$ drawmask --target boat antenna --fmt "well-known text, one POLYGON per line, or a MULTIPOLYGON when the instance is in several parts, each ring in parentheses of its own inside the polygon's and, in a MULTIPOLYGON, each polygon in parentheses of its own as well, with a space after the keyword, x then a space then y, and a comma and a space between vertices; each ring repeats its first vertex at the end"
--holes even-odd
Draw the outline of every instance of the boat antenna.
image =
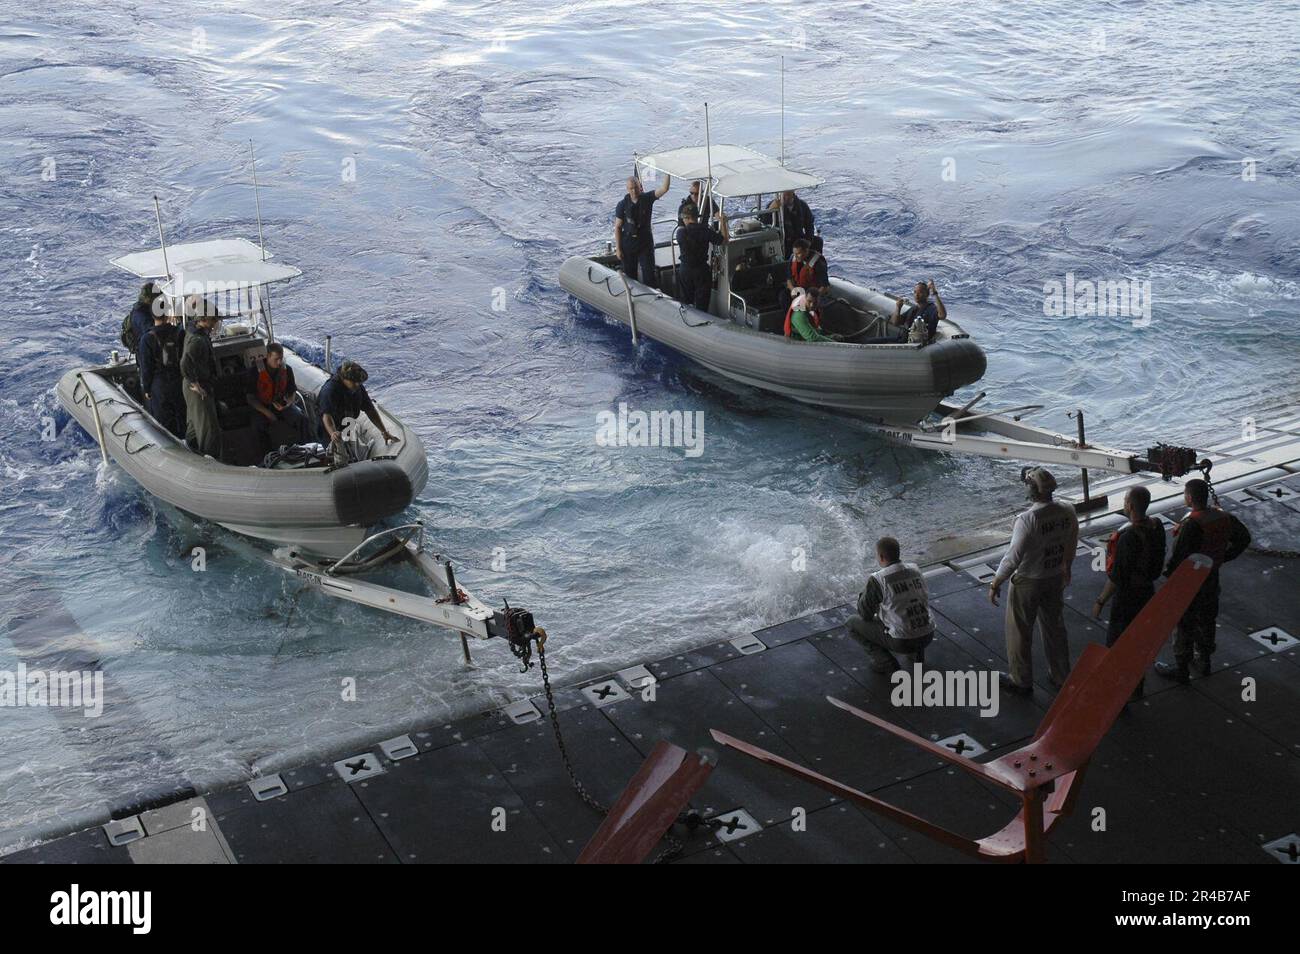
MULTIPOLYGON (((711 203, 713 199, 713 181, 711 161, 711 143, 709 119, 709 110, 708 103, 704 102, 706 139, 706 155, 708 179, 707 188, 707 198, 711 203)), ((701 196, 701 204, 705 203, 705 197, 701 196)))
POLYGON ((785 143, 784 104, 784 56, 780 56, 780 102, 781 106, 780 111, 780 166, 785 167, 785 158, 784 149, 785 143))
POLYGON ((260 207, 260 198, 256 170, 256 163, 253 139, 250 139, 250 155, 252 167, 252 174, 259 238, 259 246, 261 251, 262 261, 266 261, 266 256, 263 237, 263 231, 260 207))
POLYGON ((169 284, 172 278, 169 266, 167 252, 161 219, 159 200, 156 194, 153 197, 160 240, 160 244, 163 258, 164 271, 169 284))

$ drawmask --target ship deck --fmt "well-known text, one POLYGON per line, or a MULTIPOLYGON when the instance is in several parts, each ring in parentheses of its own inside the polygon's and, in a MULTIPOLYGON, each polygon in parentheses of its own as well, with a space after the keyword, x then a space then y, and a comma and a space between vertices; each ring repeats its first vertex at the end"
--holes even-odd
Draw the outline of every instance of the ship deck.
MULTIPOLYGON (((1016 811, 1009 797, 825 703, 831 694, 981 761, 1027 741, 1051 702, 1040 645, 1036 649, 1033 697, 1002 696, 996 717, 982 717, 975 706, 897 709, 891 706, 889 677, 874 673, 846 629, 847 603, 556 691, 559 719, 576 774, 599 802, 612 803, 658 740, 713 753, 719 763, 691 804, 715 823, 685 834, 673 863, 965 862, 963 855, 713 743, 708 730, 722 729, 974 838, 999 829, 1016 811), (806 811, 806 831, 790 824, 796 807, 806 811), (654 677, 653 700, 644 689, 647 674, 654 677)), ((1300 863, 1300 561, 1290 552, 1300 548, 1300 421, 1263 430, 1247 449, 1219 448, 1237 462, 1215 467, 1225 508, 1239 514, 1255 535, 1257 546, 1223 569, 1222 607, 1212 673, 1182 687, 1148 674, 1145 698, 1126 707, 1091 762, 1076 811, 1048 841, 1048 859, 1057 862, 1300 863)), ((297 862, 395 863, 464 862, 572 863, 602 819, 577 797, 558 755, 541 696, 447 724, 426 725, 269 776, 141 810, 125 809, 111 821, 7 855, 4 863, 297 862)), ((926 568, 938 634, 926 656, 928 669, 1005 669, 1002 610, 989 605, 984 585, 1002 545, 961 554, 926 568)), ((1139 477, 1104 480, 1093 489, 1113 494, 1111 510, 1088 519, 1076 558, 1066 613, 1073 659, 1085 641, 1104 642, 1104 627, 1086 614, 1102 584, 1095 547, 1117 520, 1118 494, 1139 477)), ((1176 486, 1157 482, 1155 511, 1175 512, 1176 486)))

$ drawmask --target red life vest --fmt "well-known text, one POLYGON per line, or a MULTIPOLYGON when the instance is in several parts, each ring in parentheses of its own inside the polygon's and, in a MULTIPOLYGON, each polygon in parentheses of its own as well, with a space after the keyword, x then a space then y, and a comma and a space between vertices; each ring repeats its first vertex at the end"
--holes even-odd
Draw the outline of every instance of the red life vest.
POLYGON ((815 279, 815 273, 812 267, 806 262, 801 262, 792 259, 790 263, 790 273, 793 284, 799 287, 806 288, 814 287, 815 279))
POLYGON ((259 362, 257 381, 257 395, 260 402, 264 405, 269 407, 273 402, 281 400, 287 391, 288 379, 287 367, 283 364, 274 373, 263 364, 259 362))
MULTIPOLYGON (((785 337, 789 338, 793 336, 794 332, 792 321, 792 317, 794 309, 792 302, 788 309, 785 317, 784 330, 785 337)), ((819 311, 813 310, 809 311, 810 319, 814 327, 821 330, 819 311)))
POLYGON ((1106 548, 1105 571, 1108 575, 1113 572, 1117 553, 1117 545, 1121 534, 1121 530, 1116 530, 1110 536, 1107 541, 1106 548))
POLYGON ((1178 528, 1190 522, 1195 522, 1200 526, 1202 533, 1201 542, 1196 552, 1209 556, 1213 560, 1215 569, 1222 565, 1230 542, 1231 520, 1222 510, 1213 508, 1202 510, 1193 510, 1178 528))

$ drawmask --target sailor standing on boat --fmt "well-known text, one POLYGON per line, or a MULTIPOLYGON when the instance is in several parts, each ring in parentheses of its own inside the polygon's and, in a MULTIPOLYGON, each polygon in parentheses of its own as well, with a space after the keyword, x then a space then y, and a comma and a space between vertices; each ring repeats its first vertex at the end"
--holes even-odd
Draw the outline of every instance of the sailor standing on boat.
POLYGON ((137 357, 141 386, 149 412, 157 422, 179 438, 186 435, 186 409, 181 364, 185 337, 183 329, 170 323, 160 308, 155 315, 152 327, 139 343, 137 357))
POLYGON ((711 198, 708 203, 711 215, 702 216, 700 211, 701 205, 700 196, 702 185, 701 180, 693 180, 688 193, 679 204, 678 215, 678 226, 685 225, 685 215, 688 209, 693 211, 696 219, 702 220, 706 223, 713 217, 717 216, 720 211, 717 201, 711 198))
POLYGON ((624 273, 629 279, 641 281, 649 287, 658 287, 654 258, 655 246, 652 230, 653 204, 668 192, 672 177, 666 174, 662 183, 654 192, 645 192, 637 176, 627 178, 627 192, 617 205, 615 212, 614 245, 624 273))
POLYGON ((677 270, 678 297, 681 302, 703 311, 708 311, 712 289, 712 270, 709 260, 709 247, 723 245, 728 237, 728 228, 725 213, 719 212, 719 230, 699 222, 695 208, 692 204, 684 208, 681 213, 685 223, 677 229, 675 238, 679 248, 679 262, 677 270))
POLYGON ((1069 675, 1070 666, 1066 628, 1064 621, 1064 590, 1070 584, 1071 568, 1078 542, 1078 518, 1072 506, 1052 500, 1057 484, 1052 474, 1040 466, 1026 471, 1024 478, 1033 505, 1016 518, 1010 544, 990 585, 989 598, 997 606, 1002 585, 1010 578, 1012 588, 1004 616, 1009 672, 999 678, 1003 689, 1014 694, 1026 695, 1032 692, 1032 643, 1035 621, 1042 633, 1051 683, 1059 689, 1069 675))
POLYGON ((156 316, 163 313, 164 301, 161 291, 154 281, 145 282, 136 302, 123 324, 121 338, 122 342, 132 354, 136 354, 144 338, 152 329, 156 316))
POLYGON ((219 421, 215 390, 219 372, 210 336, 221 319, 217 311, 199 300, 187 303, 187 313, 196 314, 191 332, 185 335, 181 366, 186 413, 186 442, 198 453, 220 460, 222 455, 222 434, 219 421))
POLYGON ((784 225, 784 257, 790 259, 796 241, 803 239, 811 242, 814 237, 814 216, 808 204, 796 195, 794 191, 784 191, 767 206, 769 210, 782 209, 782 221, 784 225))

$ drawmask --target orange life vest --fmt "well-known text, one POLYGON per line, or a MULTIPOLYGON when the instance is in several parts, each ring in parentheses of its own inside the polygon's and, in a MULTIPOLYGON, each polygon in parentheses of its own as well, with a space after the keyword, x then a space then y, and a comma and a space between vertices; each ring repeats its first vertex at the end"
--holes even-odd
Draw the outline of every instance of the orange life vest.
POLYGON ((257 380, 257 395, 260 402, 268 407, 275 401, 281 400, 287 391, 288 379, 288 372, 286 366, 282 365, 274 373, 263 364, 259 364, 257 380))
POLYGON ((810 288, 814 286, 815 280, 815 273, 812 267, 806 262, 801 262, 792 259, 790 263, 790 268, 791 280, 796 286, 804 288, 810 288))

